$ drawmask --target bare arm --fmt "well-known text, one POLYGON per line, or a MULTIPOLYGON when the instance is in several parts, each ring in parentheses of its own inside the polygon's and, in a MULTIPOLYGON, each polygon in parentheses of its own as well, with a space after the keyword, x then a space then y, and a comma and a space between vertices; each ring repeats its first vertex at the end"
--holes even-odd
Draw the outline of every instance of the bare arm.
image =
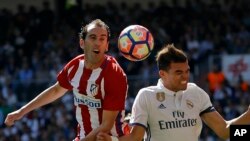
POLYGON ((114 122, 116 118, 119 111, 110 111, 104 110, 103 112, 103 116, 101 125, 97 128, 96 129, 91 131, 84 139, 81 139, 81 141, 96 141, 96 135, 101 131, 107 133, 109 133, 112 128, 114 124, 114 122))
POLYGON ((119 141, 142 141, 143 137, 145 133, 145 128, 141 127, 143 126, 134 125, 131 130, 131 131, 129 135, 123 136, 119 138, 119 141))
POLYGON ((217 111, 203 114, 201 118, 219 137, 226 140, 227 139, 230 137, 229 131, 230 127, 230 125, 237 124, 246 124, 250 125, 250 106, 247 111, 240 116, 229 121, 226 121, 217 111))
MULTIPOLYGON (((119 138, 119 141, 142 141, 145 131, 145 130, 146 129, 141 126, 135 125, 131 130, 130 134, 123 136, 119 138)), ((102 132, 100 132, 97 137, 97 141, 112 141, 110 136, 106 133, 102 132)))
POLYGON ((8 114, 5 120, 5 124, 8 126, 12 126, 13 125, 15 121, 20 119, 26 114, 31 111, 49 103, 53 102, 54 101, 65 94, 67 91, 68 90, 64 88, 59 85, 59 83, 55 83, 54 85, 48 88, 42 92, 36 97, 28 103, 19 109, 13 112, 8 114))

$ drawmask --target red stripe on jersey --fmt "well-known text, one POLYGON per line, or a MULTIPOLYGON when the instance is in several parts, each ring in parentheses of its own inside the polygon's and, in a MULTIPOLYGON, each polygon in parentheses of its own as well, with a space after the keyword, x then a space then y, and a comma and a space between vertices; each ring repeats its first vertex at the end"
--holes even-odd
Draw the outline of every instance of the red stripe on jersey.
POLYGON ((90 115, 89 112, 85 112, 88 111, 88 107, 87 107, 83 105, 79 105, 81 108, 82 120, 85 132, 85 136, 87 136, 92 130, 91 123, 89 119, 90 119, 90 115))
POLYGON ((74 64, 74 66, 68 75, 68 79, 71 80, 73 79, 74 75, 75 75, 77 70, 79 66, 79 63, 75 63, 77 64, 74 64))
POLYGON ((63 69, 58 73, 57 78, 58 81, 60 85, 61 86, 67 89, 71 90, 73 87, 70 83, 70 82, 76 73, 77 70, 79 66, 79 60, 83 60, 84 59, 84 55, 80 55, 76 57, 68 63, 67 63, 63 69))
POLYGON ((92 71, 92 70, 87 69, 84 67, 83 73, 80 80, 78 89, 79 91, 79 93, 84 94, 88 93, 86 92, 87 88, 87 83, 91 75, 92 71))

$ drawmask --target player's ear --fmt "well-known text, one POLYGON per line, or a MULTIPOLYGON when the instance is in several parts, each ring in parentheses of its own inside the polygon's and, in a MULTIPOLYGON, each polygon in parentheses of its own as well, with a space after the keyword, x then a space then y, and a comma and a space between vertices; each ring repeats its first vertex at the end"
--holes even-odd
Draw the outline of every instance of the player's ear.
POLYGON ((84 41, 85 40, 81 39, 79 41, 80 48, 84 49, 84 41))
POLYGON ((159 70, 159 75, 161 78, 165 76, 166 74, 167 73, 163 70, 159 70))

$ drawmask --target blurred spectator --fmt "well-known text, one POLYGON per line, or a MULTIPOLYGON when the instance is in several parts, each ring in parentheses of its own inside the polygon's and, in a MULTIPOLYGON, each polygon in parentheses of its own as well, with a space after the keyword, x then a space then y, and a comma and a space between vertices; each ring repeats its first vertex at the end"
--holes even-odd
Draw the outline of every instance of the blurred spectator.
POLYGON ((241 74, 240 73, 238 82, 239 86, 238 86, 240 90, 244 93, 247 93, 249 90, 249 86, 248 82, 244 80, 241 74))
POLYGON ((221 89, 223 82, 224 84, 225 78, 224 73, 221 71, 218 65, 214 65, 212 69, 212 71, 211 71, 207 74, 207 78, 209 90, 209 94, 211 94, 211 98, 213 99, 216 90, 221 89))

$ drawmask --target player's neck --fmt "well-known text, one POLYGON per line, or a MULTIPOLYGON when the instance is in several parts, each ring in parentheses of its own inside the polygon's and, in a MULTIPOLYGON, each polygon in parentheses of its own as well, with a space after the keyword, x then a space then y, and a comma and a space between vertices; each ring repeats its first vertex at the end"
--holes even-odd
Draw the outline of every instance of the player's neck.
POLYGON ((103 57, 100 61, 96 62, 91 62, 87 60, 85 60, 85 68, 88 69, 93 70, 99 68, 102 64, 105 59, 105 57, 103 57))

